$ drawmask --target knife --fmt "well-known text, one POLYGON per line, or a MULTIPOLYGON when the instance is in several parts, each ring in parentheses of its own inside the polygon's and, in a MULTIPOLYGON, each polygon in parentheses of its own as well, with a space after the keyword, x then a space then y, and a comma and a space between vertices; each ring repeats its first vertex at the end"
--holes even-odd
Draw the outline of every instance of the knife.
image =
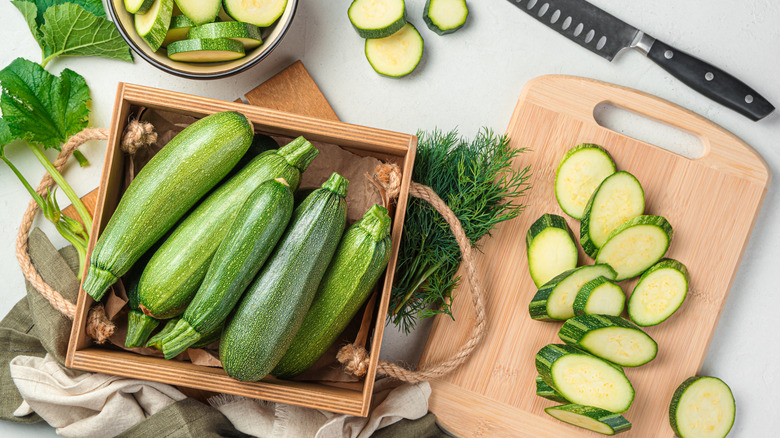
POLYGON ((597 7, 583 0, 507 0, 548 27, 567 37, 572 41, 610 61, 622 50, 626 48, 637 49, 673 76, 694 90, 723 105, 755 121, 762 119, 774 110, 774 106, 767 100, 747 85, 728 73, 654 38, 597 7))

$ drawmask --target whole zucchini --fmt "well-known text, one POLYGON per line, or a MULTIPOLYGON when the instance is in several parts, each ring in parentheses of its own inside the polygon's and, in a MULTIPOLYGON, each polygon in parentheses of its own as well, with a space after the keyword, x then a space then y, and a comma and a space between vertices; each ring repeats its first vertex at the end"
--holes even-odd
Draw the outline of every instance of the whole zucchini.
POLYGON ((349 181, 335 173, 319 189, 314 191, 295 211, 288 227, 268 262, 250 286, 222 333, 220 348, 220 358, 227 375, 245 381, 256 381, 266 376, 281 358, 296 334, 312 302, 318 286, 337 247, 346 223, 346 195, 349 181))
POLYGON ((128 271, 134 263, 206 193, 226 175, 248 149, 253 137, 253 127, 244 115, 231 111, 209 115, 193 123, 178 134, 145 165, 122 196, 116 209, 96 243, 90 258, 90 265, 82 288, 96 300, 100 300, 109 286, 128 271))
POLYGON ((155 319, 144 314, 139 307, 140 302, 138 292, 138 287, 141 275, 152 253, 152 249, 139 259, 127 273, 124 277, 124 284, 128 299, 128 305, 130 310, 128 314, 128 323, 125 344, 126 348, 142 347, 159 323, 159 320, 155 319))
POLYGON ((301 174, 318 154, 318 150, 303 138, 299 138, 277 151, 268 151, 255 158, 238 173, 208 196, 174 231, 153 256, 142 275, 139 289, 141 308, 147 315, 160 319, 170 318, 181 314, 190 302, 204 278, 212 258, 243 203, 260 184, 273 178, 284 178, 293 190, 297 189, 301 174))
POLYGON ((342 237, 337 250, 319 286, 311 307, 307 313, 292 343, 271 373, 277 377, 290 377, 300 374, 314 364, 337 338, 354 316, 368 296, 383 273, 390 257, 391 243, 389 235, 391 219, 384 207, 374 205, 367 211, 362 219, 351 226, 342 237))
POLYGON ((293 211, 293 195, 284 179, 278 178, 263 183, 251 194, 241 208, 216 252, 200 287, 175 328, 163 341, 162 350, 166 359, 170 359, 185 350, 205 333, 222 324, 239 300, 270 254, 287 226, 293 211))

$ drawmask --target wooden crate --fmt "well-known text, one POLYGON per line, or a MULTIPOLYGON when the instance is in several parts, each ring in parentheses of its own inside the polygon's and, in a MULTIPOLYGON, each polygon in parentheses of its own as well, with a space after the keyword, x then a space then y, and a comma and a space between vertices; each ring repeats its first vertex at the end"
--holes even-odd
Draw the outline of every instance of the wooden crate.
POLYGON ((200 118, 216 112, 231 110, 243 113, 252 121, 256 132, 291 137, 302 135, 310 140, 338 145, 354 153, 397 163, 402 169, 402 184, 391 231, 392 251, 383 284, 371 337, 369 370, 362 382, 339 383, 331 382, 323 383, 280 380, 269 376, 258 382, 242 382, 228 377, 223 369, 193 365, 189 362, 173 361, 93 345, 85 332, 86 316, 94 300, 81 288, 65 365, 78 369, 149 380, 198 389, 238 395, 361 416, 368 414, 382 339, 401 235, 417 141, 415 136, 292 114, 243 104, 223 101, 135 85, 119 83, 94 219, 88 253, 90 257, 97 236, 105 227, 118 203, 122 186, 125 156, 118 148, 129 116, 141 107, 175 112, 200 118))

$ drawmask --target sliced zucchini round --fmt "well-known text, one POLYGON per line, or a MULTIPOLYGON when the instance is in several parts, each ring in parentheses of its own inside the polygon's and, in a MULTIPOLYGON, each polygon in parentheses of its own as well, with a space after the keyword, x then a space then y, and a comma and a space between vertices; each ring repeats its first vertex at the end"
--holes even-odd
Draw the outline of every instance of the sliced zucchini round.
POLYGON ((443 35, 452 33, 464 26, 469 14, 469 10, 465 0, 427 0, 424 9, 423 18, 428 28, 439 35, 443 35))
POLYGON ((175 42, 170 44, 167 49, 169 58, 176 61, 205 63, 208 62, 220 62, 229 61, 243 57, 245 53, 243 46, 240 42, 225 38, 217 39, 188 39, 175 42))
POLYGON ((571 318, 564 323, 558 334, 565 343, 582 349, 596 356, 622 366, 629 367, 635 367, 648 363, 656 357, 658 348, 657 343, 648 335, 637 326, 629 321, 617 316, 607 315, 582 315, 571 318))
POLYGON ((578 220, 583 219, 586 206, 592 195, 605 178, 615 173, 616 168, 613 160, 606 150, 596 144, 582 143, 568 150, 562 159, 556 171, 555 182, 555 196, 562 210, 571 217, 578 220))
POLYGON ((678 310, 687 296, 689 277, 687 268, 681 262, 671 259, 662 259, 643 274, 636 285, 628 301, 628 314, 632 321, 640 326, 651 326, 659 324, 667 319, 678 310))
POLYGON ((195 26, 194 22, 186 16, 182 14, 178 15, 174 15, 171 19, 171 22, 168 31, 164 40, 161 46, 166 47, 173 42, 182 40, 187 38, 188 33, 191 28, 195 26))
POLYGON ((680 438, 722 438, 727 436, 733 425, 735 417, 736 409, 734 398, 730 388, 720 379, 713 377, 693 377, 687 379, 677 388, 673 395, 669 409, 669 418, 671 427, 680 438))
POLYGON ((643 214, 645 206, 644 192, 640 183, 632 174, 624 171, 619 171, 605 178, 595 191, 587 203, 583 214, 580 231, 580 243, 583 249, 590 257, 594 257, 598 251, 604 244, 613 230, 630 219, 643 214))
POLYGON ((569 403, 559 392, 545 382, 544 381, 541 376, 536 376, 536 395, 545 398, 549 400, 561 403, 569 403))
POLYGON ((405 5, 404 0, 354 0, 348 10, 348 17, 354 28, 361 37, 367 39, 375 39, 389 37, 402 29, 407 22, 405 16, 405 5))
POLYGON ((126 10, 132 14, 145 14, 152 6, 155 0, 124 0, 124 5, 126 10))
POLYGON ((614 281, 620 281, 635 277, 641 274, 660 260, 667 251, 673 235, 673 228, 666 219, 660 216, 643 215, 634 218, 621 225, 612 232, 606 242, 596 255, 596 263, 607 263, 618 273, 614 281))
POLYGON ((259 28, 252 24, 232 21, 222 22, 209 23, 199 26, 193 28, 189 31, 188 38, 193 39, 204 39, 227 38, 235 40, 241 43, 244 47, 245 51, 252 49, 262 44, 262 40, 259 28))
POLYGON ((365 45, 366 56, 373 69, 379 74, 392 77, 401 77, 409 74, 416 68, 422 58, 424 42, 418 31, 411 23, 407 23, 399 31, 388 37, 377 39, 367 39, 365 45))
POLYGON ((565 398, 573 403, 597 407, 613 412, 619 413, 627 411, 633 402, 635 392, 632 385, 619 366, 591 355, 581 350, 571 346, 562 344, 549 344, 539 350, 535 358, 536 368, 539 374, 546 383, 556 389, 565 398))
POLYGON ((220 10, 221 4, 221 0, 175 0, 181 12, 193 21, 197 25, 213 22, 216 18, 220 10))
POLYGON ((528 265, 531 277, 538 288, 562 272, 572 269, 577 266, 578 254, 573 233, 562 216, 551 214, 544 214, 531 225, 526 236, 528 265))
POLYGON ((585 283, 602 276, 613 279, 617 273, 608 265, 602 264, 584 266, 561 273, 542 286, 535 295, 529 305, 529 315, 536 320, 565 320, 574 316, 573 303, 578 292, 585 283))
POLYGON ((236 21, 248 23, 261 27, 267 27, 272 25, 283 13, 287 5, 287 0, 224 0, 223 5, 226 12, 236 21))
POLYGON ((598 277, 582 286, 575 297, 573 305, 573 310, 575 315, 598 314, 619 316, 624 310, 626 298, 620 286, 614 282, 605 277, 598 277))
POLYGON ((574 404, 569 404, 545 408, 545 412, 549 415, 559 420, 575 426, 606 435, 613 435, 627 431, 631 428, 631 423, 621 415, 597 407, 574 404))
POLYGON ((140 14, 134 15, 134 24, 137 32, 155 52, 160 48, 166 36, 170 24, 174 0, 155 0, 150 9, 144 14, 140 14))

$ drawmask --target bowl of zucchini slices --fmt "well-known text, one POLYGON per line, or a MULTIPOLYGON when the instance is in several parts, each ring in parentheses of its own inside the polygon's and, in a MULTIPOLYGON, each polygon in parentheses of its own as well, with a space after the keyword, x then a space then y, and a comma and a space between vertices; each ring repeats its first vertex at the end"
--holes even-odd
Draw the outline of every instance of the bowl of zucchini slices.
POLYGON ((195 79, 214 79, 229 76, 243 71, 255 65, 271 53, 281 41, 290 26, 299 0, 108 0, 108 8, 113 20, 122 36, 137 54, 159 69, 178 76, 195 79))

